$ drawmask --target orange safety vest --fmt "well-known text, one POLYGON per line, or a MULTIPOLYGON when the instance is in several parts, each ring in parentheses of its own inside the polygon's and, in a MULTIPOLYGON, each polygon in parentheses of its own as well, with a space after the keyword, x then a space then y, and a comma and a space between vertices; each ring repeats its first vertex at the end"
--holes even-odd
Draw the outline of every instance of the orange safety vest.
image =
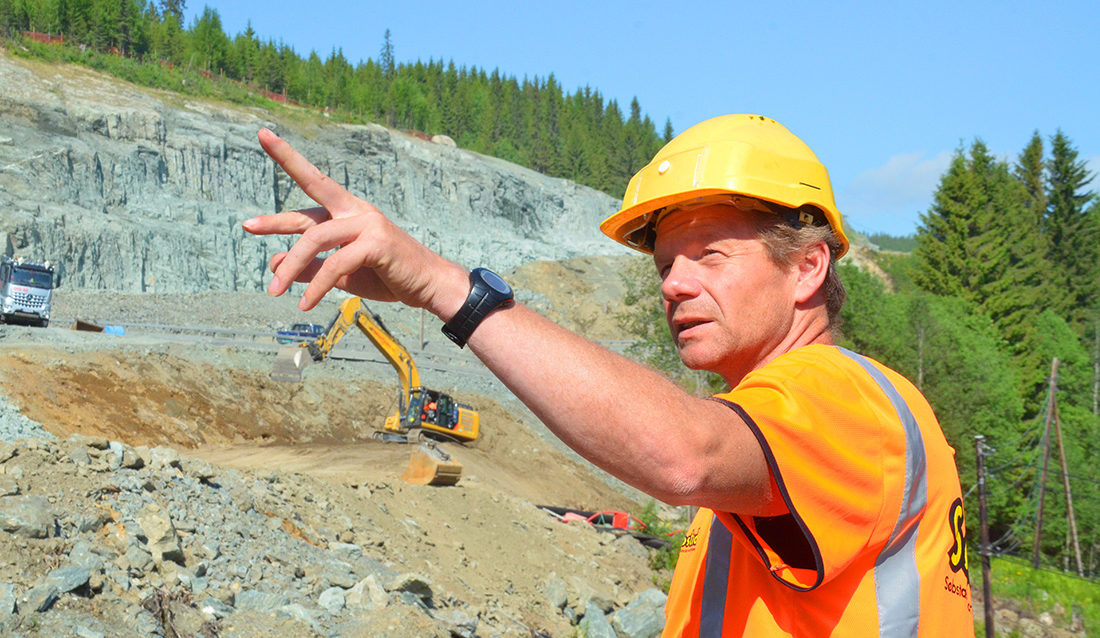
POLYGON ((736 388, 717 397, 742 417, 758 439, 788 511, 782 516, 756 517, 700 509, 682 545, 667 604, 664 636, 840 637, 901 636, 920 638, 973 635, 970 585, 967 568, 961 492, 952 448, 948 445, 929 405, 917 389, 901 375, 863 356, 836 346, 812 345, 789 352, 747 375, 736 388))

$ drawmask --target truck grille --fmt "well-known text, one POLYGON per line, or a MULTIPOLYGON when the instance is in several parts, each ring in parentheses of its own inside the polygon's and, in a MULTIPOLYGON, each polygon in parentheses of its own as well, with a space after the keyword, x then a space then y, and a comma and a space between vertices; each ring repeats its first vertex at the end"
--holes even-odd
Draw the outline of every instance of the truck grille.
POLYGON ((24 308, 40 308, 44 306, 46 297, 29 293, 12 293, 11 296, 12 300, 18 305, 24 308))

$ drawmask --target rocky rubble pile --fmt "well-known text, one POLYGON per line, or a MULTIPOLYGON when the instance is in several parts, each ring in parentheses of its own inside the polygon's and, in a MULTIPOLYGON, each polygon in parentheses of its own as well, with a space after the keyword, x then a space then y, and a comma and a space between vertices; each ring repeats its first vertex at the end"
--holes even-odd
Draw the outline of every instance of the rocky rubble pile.
POLYGON ((53 438, 51 434, 45 431, 40 424, 24 416, 18 408, 7 401, 4 397, 0 395, 0 441, 11 441, 23 438, 53 438))
MULTIPOLYGON (((101 438, 74 435, 64 440, 29 439, 0 443, 0 580, 0 634, 18 636, 448 636, 547 635, 517 619, 505 592, 488 600, 463 600, 424 574, 403 569, 386 554, 387 539, 378 520, 390 513, 379 503, 370 518, 361 516, 339 499, 369 501, 373 491, 393 488, 383 485, 331 486, 302 475, 266 471, 255 473, 224 469, 164 447, 133 447, 101 438)), ((542 606, 557 610, 566 626, 580 626, 587 637, 630 638, 657 635, 663 622, 663 593, 647 590, 621 605, 591 592, 586 596, 553 574, 541 585, 542 606)), ((632 538, 601 535, 611 546, 628 543, 621 551, 640 551, 632 538)), ((416 520, 399 521, 415 533, 416 520)))
MULTIPOLYGON (((1044 609, 1040 611, 1022 609, 1027 606, 1012 600, 997 600, 994 612, 994 626, 998 635, 1051 638, 1086 638, 1090 634, 1084 629, 1081 610, 1076 607, 1067 611, 1062 604, 1055 602, 1049 605, 1049 611, 1044 609)), ((1044 591, 1034 592, 1035 600, 1044 602, 1038 607, 1047 607, 1048 593, 1044 591)), ((975 618, 981 621, 984 617, 984 609, 980 603, 974 606, 975 618)))

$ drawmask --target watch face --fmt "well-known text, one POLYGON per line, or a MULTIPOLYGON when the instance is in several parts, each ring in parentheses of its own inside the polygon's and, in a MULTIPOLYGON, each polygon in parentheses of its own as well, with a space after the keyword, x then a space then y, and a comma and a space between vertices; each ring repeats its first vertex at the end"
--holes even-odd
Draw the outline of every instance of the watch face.
POLYGON ((503 295, 511 294, 511 288, 504 280, 495 273, 488 270, 482 269, 480 275, 482 280, 495 291, 503 295))

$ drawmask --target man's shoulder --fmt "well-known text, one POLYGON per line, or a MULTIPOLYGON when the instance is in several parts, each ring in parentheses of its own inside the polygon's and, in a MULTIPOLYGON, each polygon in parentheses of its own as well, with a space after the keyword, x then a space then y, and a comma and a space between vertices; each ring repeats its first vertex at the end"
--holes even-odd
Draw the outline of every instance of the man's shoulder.
POLYGON ((807 396, 829 395, 826 389, 852 385, 854 369, 850 360, 846 360, 840 349, 831 345, 815 344, 800 347, 782 354, 746 375, 736 386, 717 396, 740 404, 744 402, 751 404, 778 401, 804 401, 807 396))
POLYGON ((865 386, 878 385, 871 372, 878 370, 894 385, 909 386, 909 382, 899 373, 871 358, 836 345, 822 344, 812 344, 790 350, 750 373, 726 395, 737 394, 742 390, 770 388, 784 394, 809 392, 814 395, 834 396, 844 394, 847 387, 856 393, 865 386))
POLYGON ((860 369, 867 370, 869 365, 889 376, 902 376, 898 372, 870 356, 855 352, 842 346, 829 344, 811 344, 793 349, 778 356, 760 369, 765 371, 786 373, 816 371, 823 373, 835 373, 849 374, 860 369))
POLYGON ((774 374, 795 375, 815 372, 824 373, 836 373, 838 369, 848 365, 848 358, 843 349, 836 345, 818 344, 811 344, 792 349, 780 355, 746 377, 758 373, 776 375, 774 374))
POLYGON ((927 405, 927 400, 911 381, 901 373, 870 357, 836 345, 814 344, 789 351, 749 374, 723 398, 739 402, 753 395, 775 399, 781 396, 788 401, 853 405, 881 401, 891 405, 891 392, 895 392, 913 409, 932 411, 927 405))

